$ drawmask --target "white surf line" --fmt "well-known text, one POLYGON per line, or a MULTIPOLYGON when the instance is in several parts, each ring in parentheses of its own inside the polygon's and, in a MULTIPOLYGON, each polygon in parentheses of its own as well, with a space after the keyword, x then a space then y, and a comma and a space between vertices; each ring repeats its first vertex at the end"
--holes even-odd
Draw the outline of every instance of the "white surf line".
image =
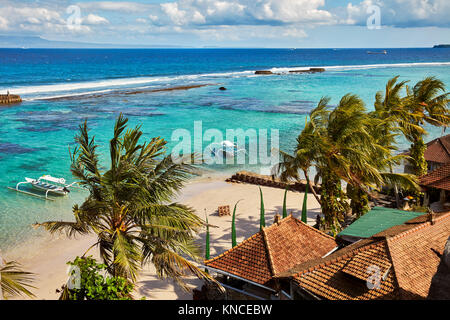
MULTIPOLYGON (((170 83, 176 81, 193 81, 204 78, 243 77, 254 77, 255 70, 197 74, 190 75, 143 77, 137 77, 80 82, 69 83, 71 82, 34 86, 28 86, 12 88, 0 88, 0 92, 9 90, 11 94, 16 94, 21 95, 23 100, 29 101, 63 97, 100 93, 133 86, 149 84, 157 82, 165 83, 170 83), (91 89, 100 89, 105 87, 109 89, 89 91, 91 89), (59 92, 67 92, 63 94, 56 94, 59 92), (45 96, 45 94, 53 94, 52 96, 45 96)), ((413 63, 370 64, 364 65, 348 65, 326 66, 318 66, 286 67, 280 68, 276 67, 268 69, 274 73, 289 74, 289 71, 296 70, 308 70, 311 68, 322 68, 331 71, 361 70, 365 69, 407 67, 442 66, 449 66, 450 62, 417 62, 413 63)))
MULTIPOLYGON (((26 95, 64 92, 68 92, 76 90, 85 90, 108 87, 110 90, 123 88, 127 86, 131 86, 154 83, 157 82, 167 83, 185 80, 185 81, 201 79, 202 78, 217 78, 231 76, 240 76, 253 74, 253 71, 242 71, 238 72, 210 73, 201 74, 187 75, 155 77, 138 77, 115 79, 110 79, 94 81, 52 84, 36 86, 30 86, 11 88, 0 88, 0 92, 3 91, 9 90, 11 94, 26 95)), ((69 94, 54 96, 52 98, 63 96, 67 96, 81 94, 89 94, 93 93, 92 91, 88 92, 84 91, 83 93, 76 92, 69 94)), ((43 97, 36 96, 32 97, 28 97, 28 99, 43 99, 49 97, 43 97)))
POLYGON ((381 64, 354 65, 323 66, 308 66, 296 67, 284 68, 286 67, 280 68, 273 68, 268 70, 274 73, 288 73, 293 70, 299 70, 306 71, 312 68, 323 68, 326 70, 344 71, 347 70, 358 70, 369 69, 384 68, 407 67, 413 67, 418 66, 416 67, 429 66, 449 66, 450 62, 418 62, 414 63, 403 63, 381 64))

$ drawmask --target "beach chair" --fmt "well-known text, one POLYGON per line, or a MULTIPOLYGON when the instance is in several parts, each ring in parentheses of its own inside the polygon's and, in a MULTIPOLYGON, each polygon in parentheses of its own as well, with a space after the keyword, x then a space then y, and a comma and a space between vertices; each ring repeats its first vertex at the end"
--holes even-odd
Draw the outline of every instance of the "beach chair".
POLYGON ((228 205, 224 205, 226 206, 219 206, 218 209, 218 213, 219 217, 225 216, 226 215, 230 216, 230 206, 228 205))

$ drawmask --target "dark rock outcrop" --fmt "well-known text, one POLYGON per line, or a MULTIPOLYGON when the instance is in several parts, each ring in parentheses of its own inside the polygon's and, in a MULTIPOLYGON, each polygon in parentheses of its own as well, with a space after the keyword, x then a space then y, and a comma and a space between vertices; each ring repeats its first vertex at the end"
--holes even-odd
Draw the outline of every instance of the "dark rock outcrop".
POLYGON ((310 68, 310 72, 314 73, 319 72, 325 72, 325 68, 310 68))
POLYGON ((219 90, 223 91, 228 90, 224 87, 220 87, 219 90))
POLYGON ((265 70, 257 70, 259 71, 255 71, 255 75, 272 75, 275 74, 271 71, 265 70))
POLYGON ((325 68, 311 68, 308 70, 291 70, 288 72, 293 73, 316 73, 325 72, 325 68))

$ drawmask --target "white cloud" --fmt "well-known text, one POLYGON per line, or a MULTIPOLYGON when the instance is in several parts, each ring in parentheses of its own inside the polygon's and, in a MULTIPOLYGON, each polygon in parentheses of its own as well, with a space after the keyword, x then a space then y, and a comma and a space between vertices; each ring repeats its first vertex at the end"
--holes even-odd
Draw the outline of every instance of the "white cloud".
POLYGON ((138 18, 137 17, 136 22, 141 23, 147 23, 148 21, 146 19, 142 18, 138 18))
POLYGON ((82 22, 83 24, 92 25, 96 25, 109 24, 109 21, 105 18, 94 14, 90 14, 85 17, 83 17, 82 22))
POLYGON ((381 21, 382 25, 401 27, 422 27, 429 26, 450 27, 450 0, 365 0, 355 4, 349 3, 346 9, 347 17, 342 20, 343 23, 361 25, 365 25, 369 15, 367 12, 370 6, 378 6, 381 10, 381 21))
MULTIPOLYGON (((0 7, 0 30, 9 30, 15 32, 29 33, 42 35, 43 34, 60 34, 69 33, 74 34, 78 33, 82 34, 90 32, 92 30, 86 25, 71 25, 67 23, 65 12, 65 8, 59 8, 51 9, 42 7, 24 6, 14 6, 10 5, 8 6, 0 7)), ((101 17, 92 15, 86 17, 85 21, 91 24, 96 24, 101 23, 101 17)))
POLYGON ((76 4, 82 9, 91 10, 116 11, 119 12, 135 13, 144 11, 150 8, 153 5, 148 5, 140 3, 135 2, 119 1, 118 2, 112 1, 98 1, 100 2, 92 1, 87 2, 81 2, 76 4))
POLYGON ((232 0, 228 1, 214 0, 178 0, 180 1, 161 4, 162 13, 173 23, 177 25, 202 24, 211 25, 259 25, 264 24, 269 25, 299 23, 331 23, 334 19, 331 13, 320 8, 324 6, 326 0, 232 0))
POLYGON ((5 18, 0 16, 0 30, 7 30, 8 28, 8 20, 5 18))

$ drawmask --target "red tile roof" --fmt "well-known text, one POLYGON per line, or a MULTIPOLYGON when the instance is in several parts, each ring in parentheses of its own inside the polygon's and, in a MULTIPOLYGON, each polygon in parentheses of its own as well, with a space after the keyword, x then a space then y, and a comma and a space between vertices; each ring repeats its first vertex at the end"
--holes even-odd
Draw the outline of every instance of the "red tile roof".
POLYGON ((375 237, 359 241, 334 253, 327 257, 308 262, 278 276, 279 277, 290 277, 294 284, 315 295, 325 299, 350 300, 391 299, 423 299, 427 297, 433 275, 436 273, 440 260, 436 252, 442 252, 450 232, 450 212, 435 217, 434 224, 427 222, 416 225, 410 224, 407 230, 400 230, 397 234, 390 237, 380 238, 375 237), (375 270, 382 277, 377 288, 369 289, 366 282, 375 270), (373 269, 368 269, 371 265, 373 269))
POLYGON ((438 189, 449 190, 450 192, 450 163, 448 163, 423 176, 419 177, 419 184, 426 187, 430 187, 438 189))
POLYGON ((450 162, 450 133, 449 135, 443 136, 433 140, 427 143, 427 148, 424 154, 426 161, 429 161, 444 164, 450 162))
POLYGON ((290 215, 286 218, 260 231, 233 248, 212 259, 205 261, 205 265, 213 268, 218 269, 263 285, 270 285, 269 282, 276 274, 284 272, 296 265, 303 263, 309 260, 318 258, 323 256, 335 248, 337 245, 334 238, 304 223, 290 215))

